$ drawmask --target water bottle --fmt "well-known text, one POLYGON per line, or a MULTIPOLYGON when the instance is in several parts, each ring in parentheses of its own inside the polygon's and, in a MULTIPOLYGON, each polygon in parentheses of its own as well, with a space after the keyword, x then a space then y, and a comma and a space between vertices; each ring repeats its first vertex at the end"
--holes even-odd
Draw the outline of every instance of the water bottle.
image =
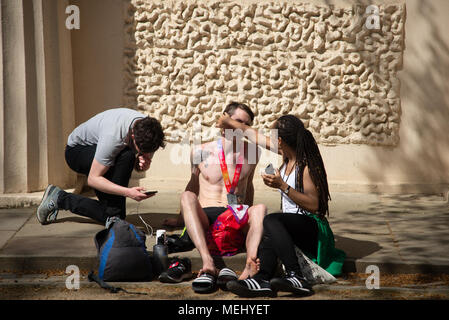
POLYGON ((156 243, 153 247, 154 269, 155 274, 158 275, 167 270, 169 265, 168 254, 168 248, 166 244, 166 240, 165 235, 166 231, 164 230, 157 230, 156 235, 156 243))

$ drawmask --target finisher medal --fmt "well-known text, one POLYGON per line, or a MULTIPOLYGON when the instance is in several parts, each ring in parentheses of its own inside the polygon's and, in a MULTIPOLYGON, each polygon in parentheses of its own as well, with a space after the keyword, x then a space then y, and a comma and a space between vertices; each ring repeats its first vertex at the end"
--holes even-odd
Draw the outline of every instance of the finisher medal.
POLYGON ((229 205, 234 205, 238 204, 238 199, 234 192, 238 184, 242 168, 244 157, 244 150, 243 145, 238 159, 232 183, 231 183, 228 170, 226 164, 225 155, 221 139, 217 141, 219 151, 218 155, 219 155, 220 164, 224 182, 228 193, 227 196, 227 200, 229 205))

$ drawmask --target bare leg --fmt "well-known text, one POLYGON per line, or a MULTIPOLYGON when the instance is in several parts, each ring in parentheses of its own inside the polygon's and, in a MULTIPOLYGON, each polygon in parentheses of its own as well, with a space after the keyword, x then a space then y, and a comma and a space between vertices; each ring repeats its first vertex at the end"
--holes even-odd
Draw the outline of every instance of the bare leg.
POLYGON ((207 217, 198 200, 197 196, 193 192, 185 191, 181 196, 181 211, 188 234, 198 250, 202 259, 203 265, 200 274, 207 272, 216 275, 217 271, 212 257, 208 249, 206 239, 206 231, 210 225, 207 217))
POLYGON ((257 256, 258 247, 262 238, 263 230, 263 221, 267 211, 266 205, 261 204, 250 207, 248 211, 249 218, 248 225, 249 226, 246 238, 246 246, 247 254, 246 265, 239 279, 242 280, 254 275, 258 272, 259 268, 260 262, 257 256))

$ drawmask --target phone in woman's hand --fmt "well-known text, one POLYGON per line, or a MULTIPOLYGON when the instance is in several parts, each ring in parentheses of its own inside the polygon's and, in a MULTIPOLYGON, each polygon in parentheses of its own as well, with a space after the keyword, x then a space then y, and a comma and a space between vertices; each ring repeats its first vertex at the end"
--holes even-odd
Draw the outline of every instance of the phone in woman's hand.
POLYGON ((272 164, 270 163, 265 169, 265 173, 270 175, 274 175, 275 174, 275 170, 272 164))

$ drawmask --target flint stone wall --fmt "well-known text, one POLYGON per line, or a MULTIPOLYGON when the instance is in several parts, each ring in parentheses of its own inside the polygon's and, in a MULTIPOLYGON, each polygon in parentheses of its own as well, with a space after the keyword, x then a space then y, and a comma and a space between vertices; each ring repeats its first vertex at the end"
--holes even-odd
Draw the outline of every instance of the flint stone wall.
POLYGON ((256 113, 254 125, 259 128, 269 128, 279 115, 292 113, 300 117, 320 144, 360 144, 393 146, 398 144, 401 110, 399 72, 402 68, 404 44, 405 4, 379 4, 380 30, 368 29, 365 23, 368 16, 365 6, 341 7, 312 4, 301 1, 276 2, 208 1, 166 1, 132 0, 125 5, 125 33, 124 72, 125 76, 124 105, 135 107, 161 120, 169 141, 177 142, 199 121, 202 125, 203 140, 212 140, 214 123, 226 104, 232 101, 246 102, 256 113))

